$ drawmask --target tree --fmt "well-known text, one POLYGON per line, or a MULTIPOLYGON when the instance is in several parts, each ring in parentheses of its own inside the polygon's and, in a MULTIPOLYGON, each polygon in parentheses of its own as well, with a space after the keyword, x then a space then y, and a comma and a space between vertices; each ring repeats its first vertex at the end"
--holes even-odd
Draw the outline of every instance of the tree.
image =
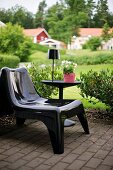
POLYGON ((88 19, 87 23, 87 27, 90 28, 93 24, 93 17, 94 13, 93 15, 94 11, 94 10, 96 6, 94 0, 87 0, 86 4, 87 12, 88 19))
POLYGON ((11 8, 11 9, 13 16, 12 23, 14 24, 18 24, 25 28, 33 28, 34 26, 34 21, 33 14, 32 13, 27 11, 24 7, 16 5, 16 6, 11 8))
POLYGON ((0 20, 5 23, 8 23, 9 22, 13 24, 18 24, 25 28, 33 28, 34 26, 34 18, 33 14, 25 9, 24 7, 16 5, 17 6, 12 7, 12 8, 7 10, 3 9, 0 10, 0 20))
POLYGON ((49 8, 47 12, 46 19, 46 23, 48 30, 49 34, 53 37, 51 38, 57 39, 63 41, 67 43, 71 33, 70 29, 69 25, 70 27, 70 20, 69 22, 68 17, 65 16, 67 16, 66 13, 65 8, 63 4, 56 3, 56 4, 49 8))
POLYGON ((21 60, 22 61, 26 61, 26 59, 30 53, 31 52, 32 42, 31 40, 24 36, 23 32, 23 28, 17 24, 15 25, 10 24, 12 23, 7 23, 9 24, 5 24, 7 25, 3 27, 0 27, 0 52, 3 53, 7 53, 11 54, 18 55, 18 56, 21 60))
POLYGON ((12 22, 12 18, 13 16, 12 11, 8 9, 9 10, 1 9, 0 10, 0 20, 5 23, 12 22))
POLYGON ((99 46, 100 48, 101 44, 101 39, 98 37, 94 37, 90 38, 87 42, 87 47, 93 51, 96 51, 99 46))
POLYGON ((81 10, 81 12, 85 12, 86 8, 85 0, 65 0, 65 2, 69 8, 72 14, 73 13, 77 15, 81 10))
POLYGON ((38 9, 36 14, 35 17, 35 27, 42 27, 43 29, 44 25, 44 23, 45 17, 44 19, 45 15, 45 9, 47 5, 45 1, 46 0, 43 0, 43 1, 39 3, 38 9))
POLYGON ((106 22, 107 22, 109 14, 108 7, 108 0, 99 0, 97 5, 97 9, 95 15, 94 14, 95 27, 103 27, 106 22))
POLYGON ((108 41, 109 40, 111 36, 110 32, 110 28, 108 24, 106 22, 103 27, 102 33, 102 37, 104 41, 108 41))

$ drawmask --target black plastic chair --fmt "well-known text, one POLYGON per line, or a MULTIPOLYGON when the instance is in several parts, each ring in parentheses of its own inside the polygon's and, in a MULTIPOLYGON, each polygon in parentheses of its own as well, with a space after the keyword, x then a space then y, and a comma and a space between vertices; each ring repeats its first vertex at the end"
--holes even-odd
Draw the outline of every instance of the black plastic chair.
POLYGON ((19 125, 23 125, 25 121, 25 119, 37 119, 42 121, 46 126, 49 132, 50 137, 53 148, 54 153, 56 154, 60 154, 64 152, 64 120, 73 116, 77 115, 86 134, 89 134, 88 122, 87 121, 83 105, 80 100, 71 101, 73 100, 62 100, 62 101, 58 99, 47 99, 43 98, 37 93, 31 80, 26 69, 24 68, 11 69, 9 68, 3 68, 1 71, 0 85, 1 103, 4 107, 2 107, 2 111, 4 112, 8 112, 9 114, 14 113, 16 117, 16 124, 19 125))

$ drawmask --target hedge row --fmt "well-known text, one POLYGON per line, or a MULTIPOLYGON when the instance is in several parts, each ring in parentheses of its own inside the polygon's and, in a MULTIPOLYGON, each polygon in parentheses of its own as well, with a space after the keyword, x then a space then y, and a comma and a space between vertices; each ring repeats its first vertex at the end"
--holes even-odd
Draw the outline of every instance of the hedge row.
POLYGON ((0 69, 3 67, 9 67, 13 68, 17 66, 19 64, 20 60, 17 56, 5 54, 0 54, 0 69))
POLYGON ((113 64, 113 51, 101 51, 91 52, 87 50, 83 50, 81 53, 81 51, 77 51, 74 53, 70 55, 70 54, 62 56, 62 59, 65 60, 69 60, 74 62, 80 65, 89 65, 104 64, 113 64))

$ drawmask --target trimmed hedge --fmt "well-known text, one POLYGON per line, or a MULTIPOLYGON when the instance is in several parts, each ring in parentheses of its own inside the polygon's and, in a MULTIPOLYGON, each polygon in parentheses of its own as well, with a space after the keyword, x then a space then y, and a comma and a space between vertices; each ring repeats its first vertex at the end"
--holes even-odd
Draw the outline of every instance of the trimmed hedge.
POLYGON ((13 68, 17 66, 19 64, 20 60, 17 56, 5 54, 0 54, 0 69, 3 67, 9 67, 13 68))

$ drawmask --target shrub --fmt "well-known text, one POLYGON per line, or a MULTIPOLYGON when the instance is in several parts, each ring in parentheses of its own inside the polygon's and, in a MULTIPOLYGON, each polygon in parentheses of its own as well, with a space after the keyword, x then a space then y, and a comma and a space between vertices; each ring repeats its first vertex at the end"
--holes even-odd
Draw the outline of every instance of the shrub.
MULTIPOLYGON (((40 67, 36 64, 32 63, 30 68, 28 68, 29 73, 35 86, 37 90, 41 95, 41 96, 46 97, 51 97, 51 95, 56 95, 58 92, 58 88, 52 86, 48 86, 42 83, 41 84, 41 80, 49 80, 53 79, 51 77, 51 72, 52 72, 51 68, 52 68, 50 64, 49 66, 41 65, 40 67)), ((58 67, 55 67, 54 76, 54 80, 57 79, 55 80, 60 80, 64 77, 62 77, 62 72, 59 66, 57 66, 58 67)))
POLYGON ((86 47, 87 47, 93 51, 96 51, 99 46, 101 46, 101 39, 98 37, 93 37, 91 38, 87 41, 85 48, 86 47))
POLYGON ((100 72, 92 71, 92 70, 88 72, 83 74, 83 73, 80 74, 80 78, 82 82, 81 87, 80 85, 81 91, 81 95, 86 98, 90 100, 90 102, 93 97, 104 103, 112 109, 113 109, 113 71, 108 71, 110 70, 105 71, 101 70, 100 72))
POLYGON ((19 64, 20 60, 17 56, 12 55, 0 54, 0 68, 5 67, 9 67, 13 68, 17 66, 19 64))

